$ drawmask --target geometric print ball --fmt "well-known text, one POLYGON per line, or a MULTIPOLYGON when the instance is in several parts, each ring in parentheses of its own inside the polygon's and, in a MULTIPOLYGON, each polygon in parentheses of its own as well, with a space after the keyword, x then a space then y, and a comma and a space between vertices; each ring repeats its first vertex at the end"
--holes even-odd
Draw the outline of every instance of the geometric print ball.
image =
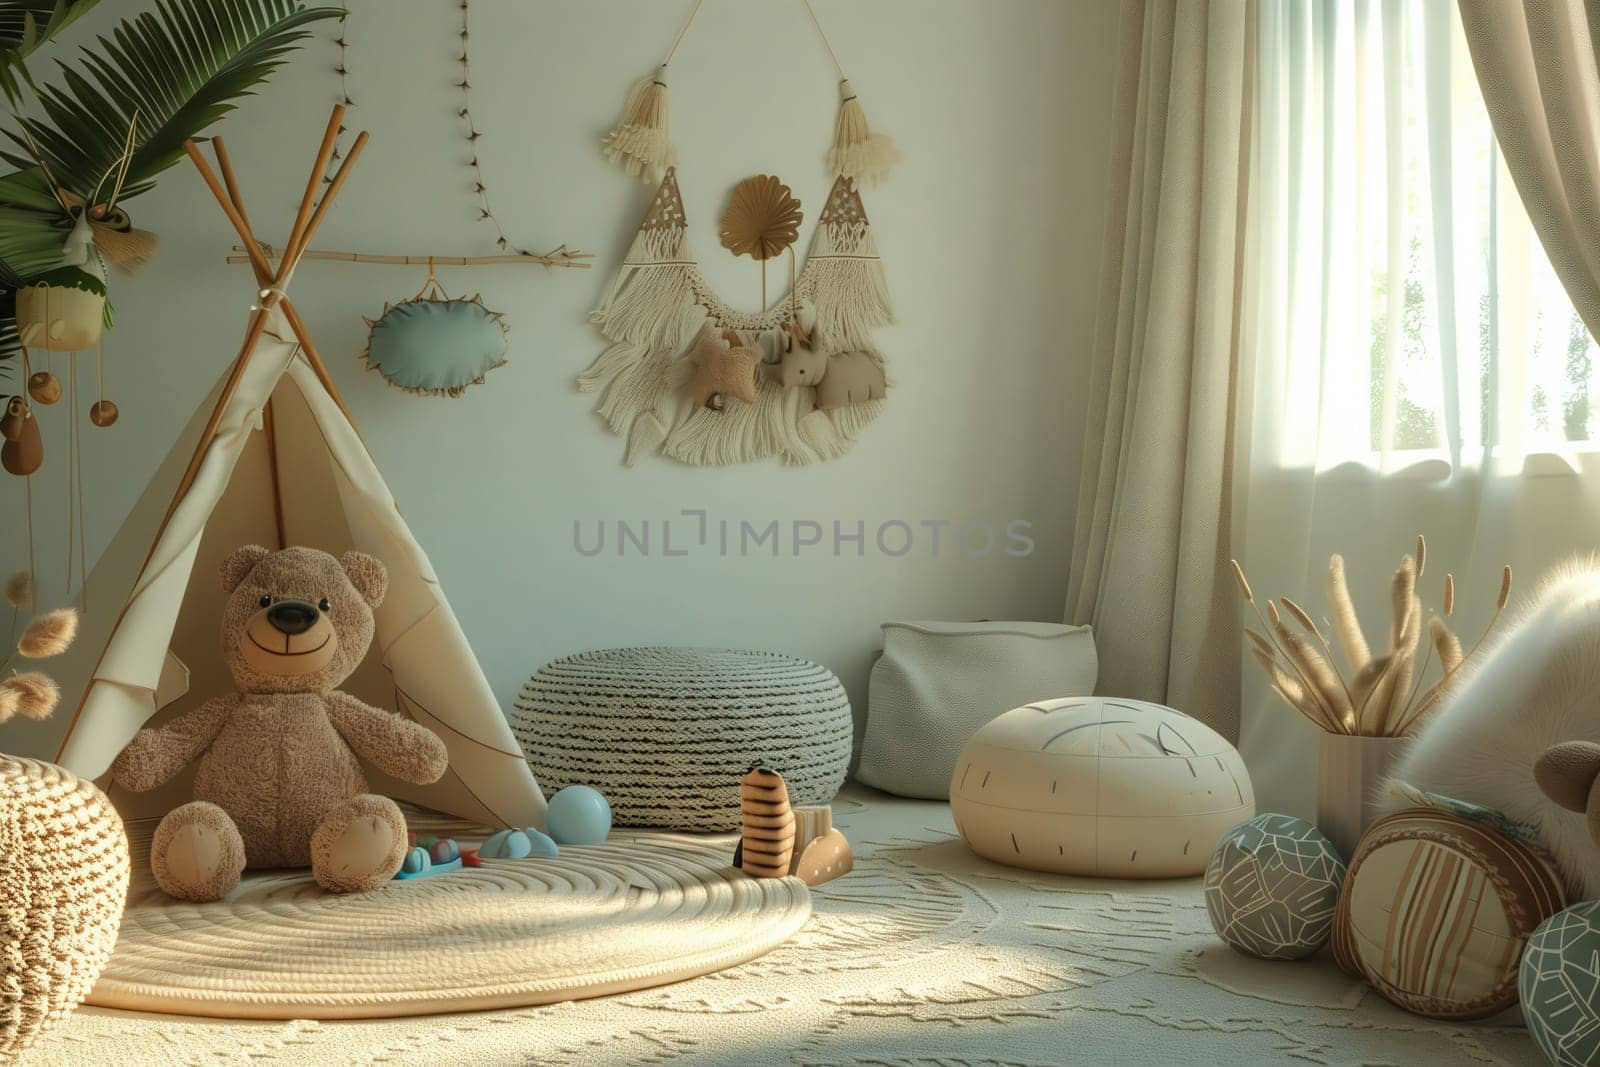
POLYGON ((1519 971, 1519 992, 1526 1026, 1549 1061, 1562 1067, 1600 1063, 1600 901, 1585 901, 1559 912, 1540 925, 1527 942, 1519 971))
POLYGON ((1256 817, 1233 828, 1219 842, 1207 866, 1203 883, 1206 907, 1216 933, 1233 949, 1254 957, 1271 960, 1294 960, 1313 954, 1329 940, 1346 866, 1330 841, 1311 822, 1290 816, 1268 813, 1256 817))

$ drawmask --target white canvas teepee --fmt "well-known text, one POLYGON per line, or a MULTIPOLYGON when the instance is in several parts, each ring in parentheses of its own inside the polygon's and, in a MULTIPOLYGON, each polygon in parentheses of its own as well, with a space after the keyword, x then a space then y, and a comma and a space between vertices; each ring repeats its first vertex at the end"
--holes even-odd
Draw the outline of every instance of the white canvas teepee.
MULTIPOLYGON (((407 715, 437 732, 449 748, 449 771, 435 786, 412 787, 368 768, 373 790, 494 826, 544 826, 545 802, 424 553, 416 544, 283 288, 366 137, 359 137, 319 203, 312 207, 342 114, 336 109, 279 269, 272 272, 244 216, 224 147, 215 142, 227 192, 192 145, 185 146, 250 249, 261 291, 240 356, 186 430, 87 581, 88 615, 71 661, 60 672, 64 686, 83 681, 83 698, 69 720, 55 760, 82 777, 99 778, 140 727, 160 722, 233 687, 219 648, 223 595, 216 576, 220 560, 240 544, 303 545, 337 554, 352 547, 381 559, 389 569, 389 590, 376 615, 376 638, 366 661, 342 688, 368 702, 407 715)), ((148 795, 110 791, 126 817, 157 815, 189 798, 190 773, 148 795)))

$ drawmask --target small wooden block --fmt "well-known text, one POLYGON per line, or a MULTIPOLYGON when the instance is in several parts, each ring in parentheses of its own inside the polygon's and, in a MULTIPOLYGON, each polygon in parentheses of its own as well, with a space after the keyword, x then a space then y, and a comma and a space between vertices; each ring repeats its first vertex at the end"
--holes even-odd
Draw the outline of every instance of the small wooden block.
POLYGON ((789 872, 798 877, 809 886, 820 885, 849 872, 853 867, 853 853, 848 841, 838 830, 831 830, 807 845, 796 857, 789 872))

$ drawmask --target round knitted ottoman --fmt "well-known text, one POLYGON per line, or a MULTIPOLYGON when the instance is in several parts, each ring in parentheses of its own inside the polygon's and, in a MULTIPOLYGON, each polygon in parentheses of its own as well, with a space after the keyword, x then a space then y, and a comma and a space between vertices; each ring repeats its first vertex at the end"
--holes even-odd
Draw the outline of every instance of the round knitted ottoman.
POLYGON ((0 754, 0 1061, 20 1053, 45 1031, 63 1021, 88 994, 111 955, 118 934, 129 880, 129 852, 121 820, 101 790, 54 765, 0 754))
POLYGON ((546 664, 526 683, 514 704, 510 722, 535 776, 547 793, 575 783, 594 786, 608 798, 618 826, 659 827, 691 831, 732 831, 740 826, 739 778, 757 764, 782 773, 795 806, 828 804, 843 784, 851 751, 852 721, 848 699, 836 676, 818 664, 774 653, 739 650, 649 647, 602 650, 577 654, 546 664))

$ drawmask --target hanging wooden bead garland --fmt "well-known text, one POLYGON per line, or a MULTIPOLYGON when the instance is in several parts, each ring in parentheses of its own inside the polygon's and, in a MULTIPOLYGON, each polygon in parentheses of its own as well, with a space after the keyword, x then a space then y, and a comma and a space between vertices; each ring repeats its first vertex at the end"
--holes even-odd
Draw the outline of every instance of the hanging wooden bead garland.
POLYGON ((97 349, 96 362, 98 399, 89 409, 90 420, 95 426, 104 428, 113 425, 119 417, 119 408, 115 403, 105 398, 104 353, 103 344, 97 349))
POLYGON ((59 401, 62 394, 62 385, 60 379, 48 369, 33 372, 28 376, 27 385, 29 396, 35 402, 47 406, 52 405, 59 401))

